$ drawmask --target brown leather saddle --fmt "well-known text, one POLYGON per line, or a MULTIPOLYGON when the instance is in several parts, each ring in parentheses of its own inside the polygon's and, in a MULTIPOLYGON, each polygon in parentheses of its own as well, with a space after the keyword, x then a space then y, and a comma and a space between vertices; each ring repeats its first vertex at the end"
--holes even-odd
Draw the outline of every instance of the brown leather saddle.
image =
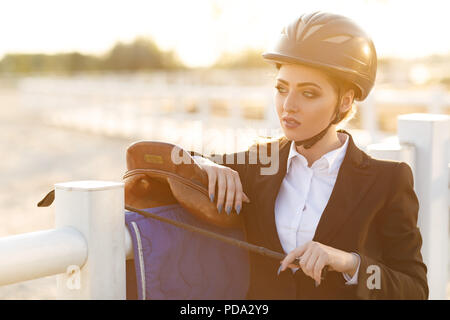
POLYGON ((136 208, 148 208, 178 203, 196 217, 208 223, 222 227, 233 227, 241 224, 241 218, 235 212, 228 215, 224 212, 219 213, 215 203, 210 201, 208 193, 208 175, 195 161, 191 155, 180 147, 169 143, 153 141, 138 141, 129 146, 126 153, 127 170, 123 178, 125 185, 125 203, 136 208))

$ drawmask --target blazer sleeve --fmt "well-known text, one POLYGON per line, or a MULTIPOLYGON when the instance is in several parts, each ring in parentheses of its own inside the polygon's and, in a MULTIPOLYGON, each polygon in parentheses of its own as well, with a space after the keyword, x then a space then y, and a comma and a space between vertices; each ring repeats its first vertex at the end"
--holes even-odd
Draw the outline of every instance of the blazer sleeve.
POLYGON ((422 239, 417 223, 419 205, 418 200, 413 188, 413 174, 408 164, 399 161, 395 168, 395 172, 392 177, 390 198, 381 213, 378 228, 382 241, 383 263, 359 252, 361 258, 360 269, 356 291, 357 297, 363 299, 428 299, 427 268, 423 262, 421 253, 422 239))

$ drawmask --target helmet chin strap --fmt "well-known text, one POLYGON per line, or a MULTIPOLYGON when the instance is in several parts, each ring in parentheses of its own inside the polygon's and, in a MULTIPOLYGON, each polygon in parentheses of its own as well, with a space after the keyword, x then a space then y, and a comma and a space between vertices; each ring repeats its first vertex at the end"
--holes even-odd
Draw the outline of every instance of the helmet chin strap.
POLYGON ((298 146, 302 146, 306 149, 309 149, 325 135, 331 125, 334 124, 338 123, 340 119, 339 104, 340 100, 340 96, 339 94, 338 104, 336 105, 335 112, 335 116, 333 120, 328 124, 328 126, 317 134, 307 139, 301 140, 295 140, 295 145, 298 146))

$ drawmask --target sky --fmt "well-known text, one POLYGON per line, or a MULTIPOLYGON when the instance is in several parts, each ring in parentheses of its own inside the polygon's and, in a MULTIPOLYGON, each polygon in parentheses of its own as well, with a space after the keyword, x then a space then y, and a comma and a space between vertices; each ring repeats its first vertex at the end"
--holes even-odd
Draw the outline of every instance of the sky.
POLYGON ((103 54, 118 41, 130 42, 138 36, 152 37, 163 50, 175 50, 184 63, 193 67, 210 65, 224 52, 236 52, 246 48, 269 49, 284 24, 302 14, 319 10, 346 15, 360 25, 372 37, 379 57, 390 56, 404 58, 411 58, 429 55, 450 53, 450 21, 449 16, 450 0, 309 0, 158 0, 0 0, 0 57, 9 52, 33 52, 50 53, 76 51, 92 54, 103 54))

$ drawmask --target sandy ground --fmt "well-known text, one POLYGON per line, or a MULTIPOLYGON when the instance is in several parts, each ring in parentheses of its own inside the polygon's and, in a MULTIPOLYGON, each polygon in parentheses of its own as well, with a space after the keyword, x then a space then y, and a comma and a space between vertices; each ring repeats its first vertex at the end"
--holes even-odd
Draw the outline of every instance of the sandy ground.
MULTIPOLYGON (((49 229, 54 227, 54 208, 39 208, 35 205, 52 188, 54 183, 76 180, 101 180, 120 181, 123 173, 126 169, 125 154, 127 146, 134 140, 107 137, 65 129, 44 124, 39 116, 30 110, 22 107, 18 98, 12 90, 0 89, 0 153, 2 157, 0 164, 0 237, 41 230, 49 229)), ((55 276, 48 277, 0 287, 0 299, 56 299, 56 281, 55 276)), ((450 281, 447 290, 447 297, 450 298, 450 281)))

